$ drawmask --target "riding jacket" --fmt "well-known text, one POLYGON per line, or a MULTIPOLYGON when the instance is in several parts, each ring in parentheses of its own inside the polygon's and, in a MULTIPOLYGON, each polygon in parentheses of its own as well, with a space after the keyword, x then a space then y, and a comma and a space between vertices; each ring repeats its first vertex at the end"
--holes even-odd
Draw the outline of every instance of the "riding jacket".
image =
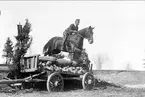
POLYGON ((64 32, 65 36, 67 34, 71 34, 75 31, 78 31, 78 26, 76 26, 73 24, 71 24, 64 32))

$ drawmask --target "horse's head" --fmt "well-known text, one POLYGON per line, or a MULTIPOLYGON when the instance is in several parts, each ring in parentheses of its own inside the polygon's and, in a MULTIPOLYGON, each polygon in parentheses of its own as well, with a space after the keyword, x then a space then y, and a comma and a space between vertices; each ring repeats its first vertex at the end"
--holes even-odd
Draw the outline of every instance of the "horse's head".
POLYGON ((87 29, 87 30, 85 34, 86 39, 88 39, 88 41, 91 45, 93 42, 93 31, 94 27, 89 26, 87 29))

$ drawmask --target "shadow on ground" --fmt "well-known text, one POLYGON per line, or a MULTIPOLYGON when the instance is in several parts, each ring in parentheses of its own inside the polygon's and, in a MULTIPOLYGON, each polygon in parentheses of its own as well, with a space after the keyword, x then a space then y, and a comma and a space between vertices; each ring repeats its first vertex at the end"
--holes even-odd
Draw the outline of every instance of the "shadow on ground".
MULTIPOLYGON (((11 93, 15 93, 21 91, 25 92, 25 93, 36 91, 47 91, 46 82, 42 82, 44 83, 32 83, 34 84, 29 83, 24 86, 27 86, 23 89, 24 88, 20 89, 16 88, 11 88, 10 86, 1 84, 0 87, 0 92, 11 93)), ((65 80, 64 83, 64 92, 70 91, 83 89, 82 85, 82 81, 78 80, 65 80)), ((106 89, 108 87, 112 87, 119 88, 121 87, 105 82, 101 81, 100 83, 96 78, 95 83, 94 90, 99 89, 106 89)))
MULTIPOLYGON (((64 83, 64 91, 69 91, 73 90, 82 89, 82 86, 81 81, 77 80, 65 80, 64 83)), ((38 90, 42 91, 40 90, 45 90, 46 91, 47 90, 46 83, 37 83, 34 85, 34 89, 38 90)))
MULTIPOLYGON (((82 81, 78 80, 65 80, 64 83, 64 91, 69 91, 83 89, 82 85, 82 81)), ((102 81, 99 82, 96 78, 95 81, 94 90, 99 88, 100 89, 107 89, 105 88, 110 87, 120 88, 122 87, 113 84, 102 81)), ((39 90, 37 91, 45 90, 46 91, 47 90, 46 85, 46 83, 37 83, 34 85, 34 89, 39 90)))
POLYGON ((103 81, 98 81, 96 78, 95 80, 95 84, 94 89, 98 88, 103 89, 107 89, 105 88, 110 87, 121 88, 121 86, 118 86, 114 84, 103 81))

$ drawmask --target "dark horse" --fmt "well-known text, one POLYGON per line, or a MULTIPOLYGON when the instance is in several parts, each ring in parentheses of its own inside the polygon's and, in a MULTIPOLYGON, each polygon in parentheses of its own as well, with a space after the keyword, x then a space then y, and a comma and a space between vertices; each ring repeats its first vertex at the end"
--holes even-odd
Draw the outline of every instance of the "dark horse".
MULTIPOLYGON (((83 46, 83 42, 84 38, 87 39, 90 44, 94 43, 93 42, 93 30, 94 28, 90 26, 88 27, 87 27, 78 31, 77 34, 70 35, 67 40, 65 48, 66 48, 65 52, 70 52, 74 53, 74 57, 76 55, 78 58, 79 56, 77 55, 80 55, 81 50, 82 52, 83 46)), ((61 48, 63 39, 62 37, 54 37, 50 39, 45 45, 43 49, 43 52, 44 56, 49 55, 49 56, 55 54, 57 54, 61 52, 61 48)))

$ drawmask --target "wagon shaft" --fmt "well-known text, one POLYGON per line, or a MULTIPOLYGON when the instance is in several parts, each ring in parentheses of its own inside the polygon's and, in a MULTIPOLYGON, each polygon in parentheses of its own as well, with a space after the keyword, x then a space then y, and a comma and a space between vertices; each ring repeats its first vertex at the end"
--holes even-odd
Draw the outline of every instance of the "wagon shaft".
POLYGON ((0 80, 0 84, 10 84, 21 83, 25 82, 25 79, 17 79, 15 80, 0 80))

